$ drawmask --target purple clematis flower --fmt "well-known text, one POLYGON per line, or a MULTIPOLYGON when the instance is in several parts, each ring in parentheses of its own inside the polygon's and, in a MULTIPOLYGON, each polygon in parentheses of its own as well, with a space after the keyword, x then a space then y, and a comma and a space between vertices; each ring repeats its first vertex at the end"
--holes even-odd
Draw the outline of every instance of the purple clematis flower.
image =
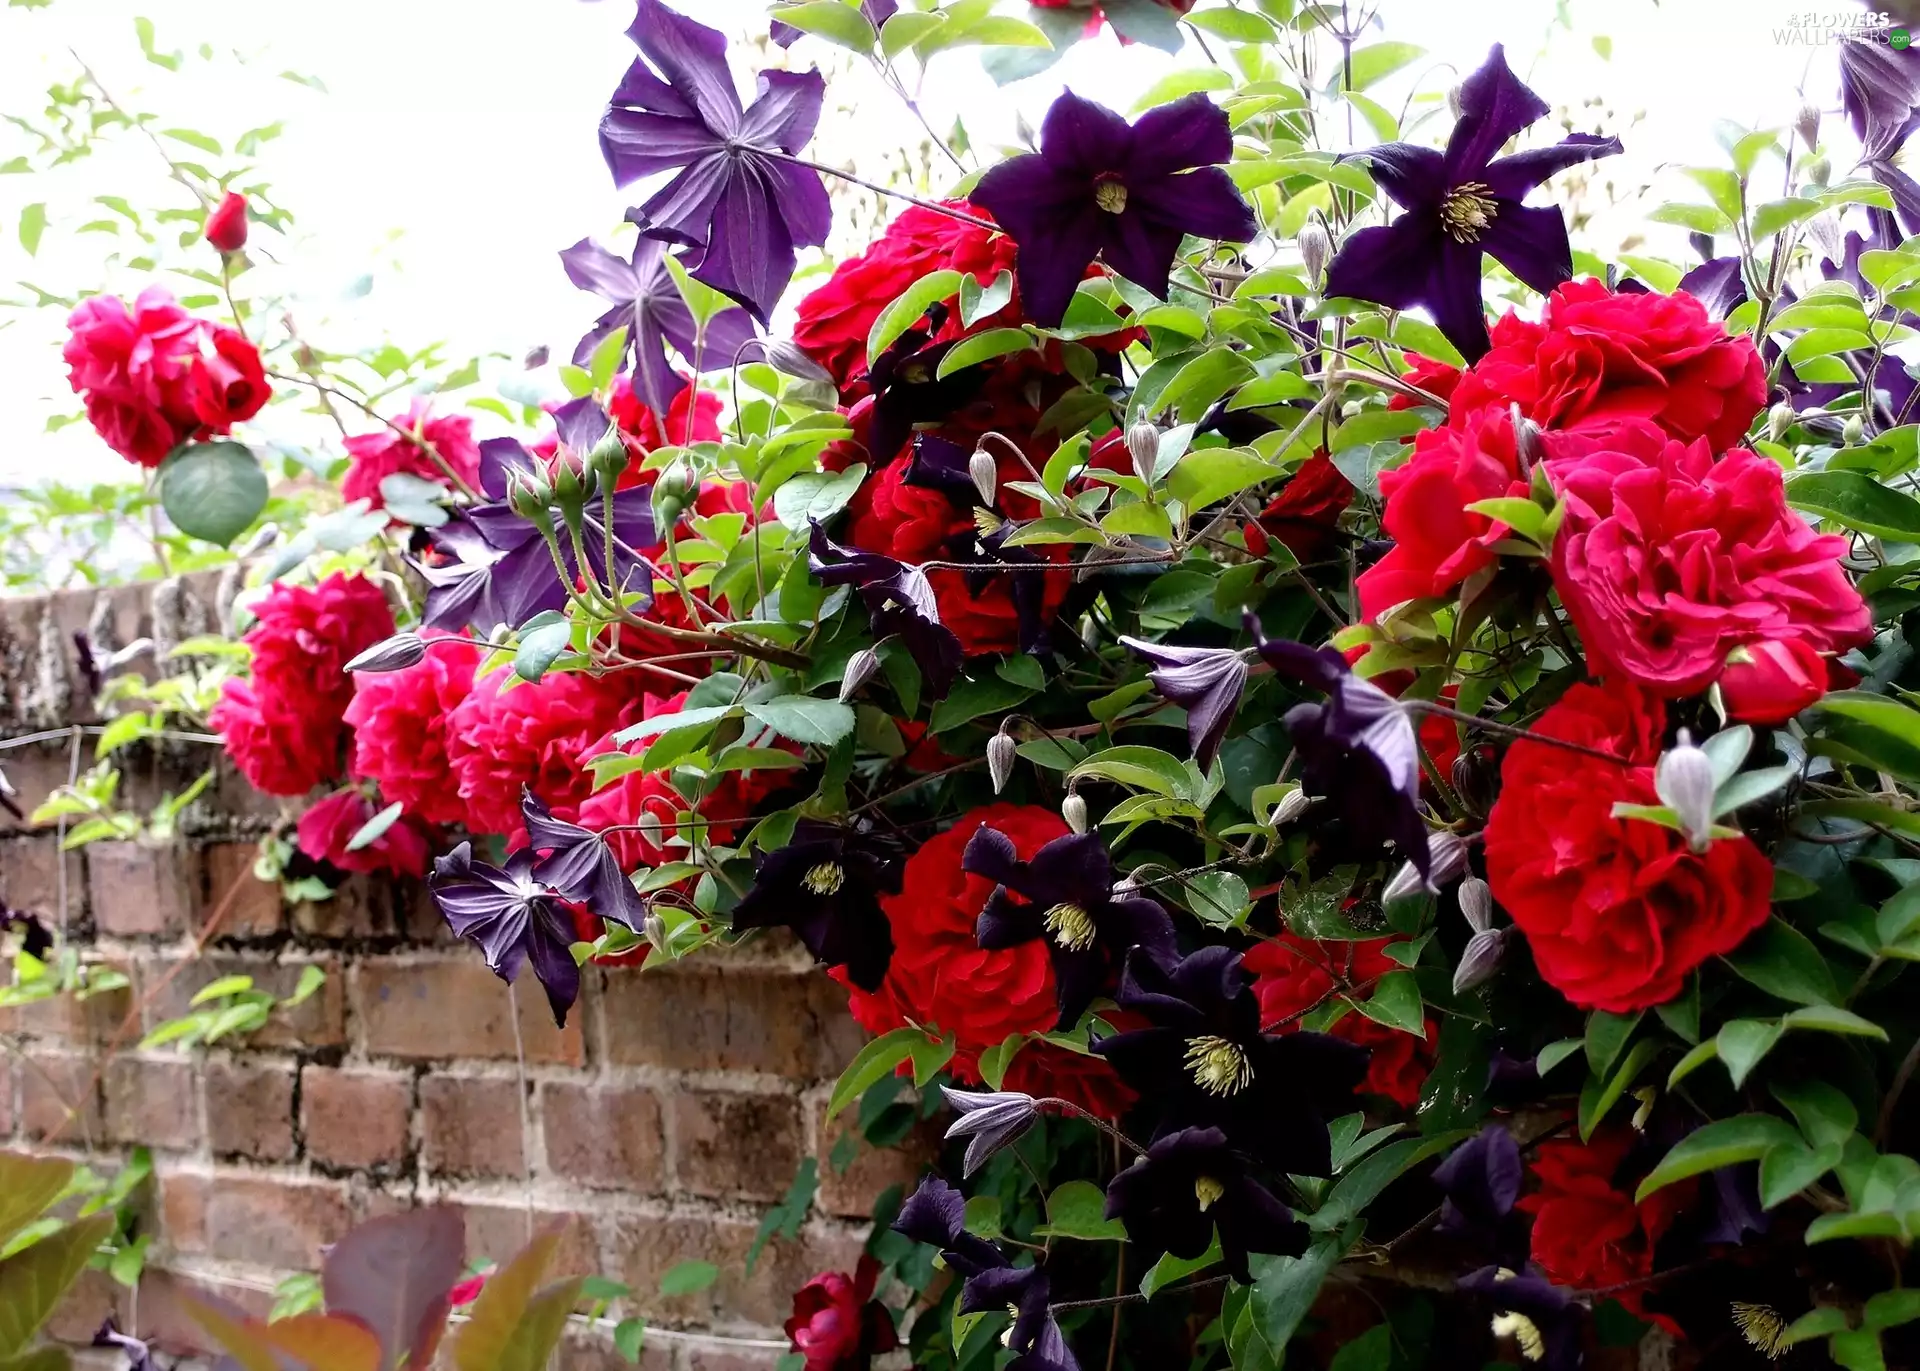
POLYGON ((490 969, 511 984, 529 962, 547 997, 557 1025, 564 1027, 568 1012, 578 997, 581 975, 570 950, 575 939, 572 918, 552 889, 535 876, 536 856, 529 848, 511 854, 504 869, 475 859, 470 843, 463 842, 451 852, 436 859, 429 880, 430 891, 454 933, 479 945, 490 969))
MULTIPOLYGON (((518 626, 539 612, 565 608, 569 595, 542 531, 515 510, 509 498, 514 480, 544 482, 547 467, 513 439, 494 439, 481 442, 481 489, 488 499, 428 533, 428 543, 441 560, 414 564, 428 584, 424 616, 425 625, 453 632, 470 627, 484 636, 499 624, 518 626)), ((612 583, 627 594, 649 597, 653 586, 653 567, 635 550, 655 543, 651 490, 637 487, 612 496, 614 549, 612 583)), ((582 460, 605 435, 611 422, 591 399, 582 398, 562 407, 554 416, 562 451, 582 460)), ((590 498, 581 511, 583 541, 592 575, 607 584, 603 502, 590 498)), ((581 573, 570 539, 561 538, 561 556, 571 578, 581 573)))
POLYGON ((821 964, 845 967, 852 983, 871 993, 881 988, 894 951, 890 924, 879 897, 899 891, 903 875, 897 846, 879 835, 803 817, 798 821, 788 845, 760 855, 752 887, 734 909, 731 919, 734 929, 788 926, 821 964))
POLYGON ((1307 1246, 1307 1227, 1252 1174, 1248 1159, 1229 1145, 1225 1134, 1217 1128, 1188 1128, 1162 1137, 1107 1185, 1105 1215, 1126 1224, 1129 1241, 1142 1251, 1142 1260, 1151 1264, 1163 1253, 1190 1260, 1206 1253, 1217 1232, 1227 1273, 1242 1284, 1252 1282, 1247 1257, 1253 1252, 1297 1257, 1307 1246))
MULTIPOLYGON (((1920 123, 1920 56, 1911 49, 1896 50, 1881 38, 1842 42, 1839 53, 1843 109, 1862 146, 1861 165, 1892 194, 1898 219, 1908 232, 1920 231, 1920 183, 1897 165, 1895 158, 1920 123)), ((1890 230, 1879 235, 1890 240, 1899 236, 1890 230)), ((1887 217, 1885 211, 1877 211, 1875 219, 1887 217)))
POLYGON ((579 342, 572 357, 576 365, 586 366, 595 350, 618 328, 627 328, 626 352, 633 359, 635 392, 658 415, 665 416, 674 397, 686 384, 667 357, 667 344, 702 372, 731 368, 755 338, 753 323, 744 310, 723 309, 700 330, 666 263, 668 243, 642 236, 628 261, 586 238, 559 254, 567 275, 578 288, 595 293, 612 305, 579 342))
POLYGON ((1025 313, 1041 326, 1058 326, 1087 268, 1097 257, 1121 276, 1165 300, 1171 271, 1183 235, 1245 243, 1259 232, 1253 211, 1220 164, 1232 159, 1232 137, 1226 114, 1199 92, 1149 111, 1130 126, 1122 115, 1067 91, 1052 104, 1042 126, 1040 152, 1017 156, 988 170, 972 193, 971 200, 989 211, 1017 244, 1016 271, 1025 313))
POLYGON ((989 376, 987 365, 968 366, 943 378, 937 375, 938 364, 959 340, 929 344, 927 339, 943 325, 947 314, 943 306, 935 305, 929 311, 930 329, 910 329, 871 362, 865 380, 874 398, 868 442, 875 463, 889 463, 914 435, 915 426, 944 422, 978 395, 989 376))
POLYGON ((879 554, 836 545, 816 522, 809 533, 809 569, 825 585, 853 585, 868 607, 871 631, 877 641, 898 635, 921 672, 928 700, 943 699, 951 689, 964 661, 964 651, 957 636, 940 621, 936 598, 924 570, 879 554))
POLYGON ((1521 203, 1527 193, 1569 166, 1622 151, 1618 138, 1574 133, 1555 145, 1493 160, 1502 145, 1549 112, 1549 106, 1510 71, 1501 46, 1495 45, 1486 62, 1460 86, 1460 113, 1445 151, 1396 142, 1353 155, 1368 158, 1373 179, 1406 212, 1390 225, 1365 228, 1351 235, 1329 265, 1325 292, 1401 309, 1425 305, 1438 327, 1470 363, 1490 349, 1481 290, 1481 257, 1491 255, 1528 286, 1545 294, 1572 276, 1571 247, 1561 210, 1554 206, 1530 208, 1521 203))
POLYGON ((1134 947, 1164 960, 1176 955, 1174 930, 1167 912, 1157 901, 1140 894, 1116 895, 1111 858, 1103 842, 1094 834, 1069 834, 1048 842, 1029 860, 1020 859, 1010 838, 983 823, 969 841, 962 859, 962 870, 997 882, 979 917, 976 934, 980 947, 995 951, 1046 938, 1056 975, 1061 1029, 1071 1029, 1112 981, 1134 947))
POLYGON ((1234 720, 1248 676, 1247 656, 1238 649, 1191 647, 1152 643, 1124 635, 1119 641, 1155 667, 1148 676, 1162 697, 1187 709, 1191 752, 1203 772, 1210 769, 1224 736, 1234 720))
POLYGON ((1117 999, 1121 1007, 1144 1015, 1152 1026, 1109 1036, 1091 1044, 1144 1099, 1161 1105, 1158 1138, 1192 1127, 1221 1129, 1230 1143, 1265 1164, 1290 1174, 1325 1176, 1332 1165, 1326 1118, 1352 1111, 1353 1093, 1366 1074, 1368 1051, 1325 1034, 1303 1031, 1279 1035, 1261 1032, 1259 1006, 1243 972, 1241 955, 1228 947, 1204 947, 1171 966, 1140 950, 1129 957, 1117 999))
POLYGON ((1398 701, 1356 674, 1337 650, 1266 638, 1250 612, 1245 619, 1262 658, 1283 676, 1328 694, 1328 701, 1296 704, 1283 718, 1303 762, 1302 779, 1307 795, 1330 799, 1355 833, 1392 840, 1424 879, 1431 873, 1430 842, 1419 810, 1419 748, 1413 715, 1398 701))
POLYGON ((764 326, 795 271, 795 245, 823 245, 831 226, 831 205, 818 173, 793 160, 813 135, 825 92, 820 73, 761 72, 754 104, 743 108, 728 68, 724 35, 653 0, 638 0, 637 16, 627 33, 641 51, 613 95, 600 127, 601 149, 619 187, 665 170, 678 173, 631 215, 647 236, 695 249, 692 275, 740 303, 764 326))
POLYGON ((595 915, 639 933, 647 913, 647 904, 624 873, 603 834, 554 817, 547 805, 528 788, 523 788, 522 811, 531 850, 544 854, 532 870, 533 877, 570 902, 586 906, 595 915))
POLYGON ((1528 1224, 1512 1211, 1521 1191, 1524 1172, 1517 1143, 1503 1125, 1491 1124, 1456 1149, 1434 1170, 1433 1181, 1445 1194, 1437 1230, 1474 1245, 1499 1265, 1516 1268, 1524 1264, 1529 1247, 1528 1224))
MULTIPOLYGON (((859 7, 862 15, 878 30, 898 11, 898 0, 863 0, 859 7)), ((775 21, 770 25, 769 36, 774 43, 783 48, 789 47, 803 36, 803 31, 787 23, 775 21)))
POLYGON ((1028 1131, 1039 1116, 1036 1099, 1020 1092, 973 1092, 957 1090, 943 1085, 941 1089, 946 1101, 960 1116, 948 1129, 945 1136, 949 1141, 962 1137, 969 1139, 963 1163, 963 1176, 972 1176, 995 1152, 1015 1142, 1028 1131))
POLYGON ((1461 1278, 1458 1289, 1481 1298, 1490 1312, 1493 1333, 1515 1340, 1527 1365, 1539 1365, 1543 1371, 1577 1371, 1583 1364, 1581 1325, 1583 1309, 1570 1292, 1554 1284, 1532 1268, 1518 1275, 1510 1269, 1490 1265, 1461 1278))

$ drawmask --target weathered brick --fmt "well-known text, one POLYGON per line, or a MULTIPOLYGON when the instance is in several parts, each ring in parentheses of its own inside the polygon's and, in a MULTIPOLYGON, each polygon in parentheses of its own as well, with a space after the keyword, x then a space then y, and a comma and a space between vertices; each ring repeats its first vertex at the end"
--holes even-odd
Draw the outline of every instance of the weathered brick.
POLYGON ((290 910, 290 921, 294 929, 305 936, 337 941, 398 937, 400 930, 388 886, 370 875, 359 874, 349 877, 327 900, 299 902, 290 910))
POLYGON ((205 1256, 282 1269, 313 1270, 318 1268, 322 1248, 339 1240, 352 1225, 347 1189, 344 1183, 217 1172, 205 1184, 201 1234, 205 1256))
MULTIPOLYGON (((610 1335, 576 1334, 567 1338, 558 1352, 557 1363, 568 1371, 634 1371, 634 1364, 627 1361, 613 1346, 610 1335)), ((637 1371, 676 1371, 671 1342, 661 1338, 649 1337, 643 1345, 637 1371)))
POLYGON ((789 1188, 804 1150, 799 1102, 791 1096, 682 1090, 668 1097, 678 1189, 705 1196, 766 1201, 778 1199, 789 1188))
MULTIPOLYGON (((67 782, 70 767, 68 745, 64 739, 58 743, 10 749, 0 759, 0 765, 16 793, 15 801, 23 816, 28 816, 58 788, 67 782)), ((24 834, 34 831, 26 817, 16 820, 4 808, 0 808, 0 834, 24 834)), ((4 634, 0 634, 0 647, 4 647, 4 634)))
MULTIPOLYGON (((476 951, 447 957, 374 958, 358 963, 353 970, 353 1000, 364 1048, 370 1053, 410 1059, 476 1058, 515 1059, 515 1042, 509 989, 489 972, 476 951)), ((565 1030, 556 1029, 544 997, 530 980, 517 996, 520 1029, 528 1062, 581 1066, 585 1058, 579 1023, 586 1006, 578 1006, 565 1030)))
POLYGON ((413 1085, 410 1078, 399 1073, 348 1070, 308 1065, 303 1069, 301 1081, 302 1130, 309 1158, 322 1165, 360 1170, 381 1168, 398 1169, 409 1152, 413 1085))
POLYGON ((278 884, 260 880, 252 871, 260 851, 255 843, 217 842, 203 848, 205 879, 203 898, 195 910, 196 927, 204 923, 223 902, 227 905, 218 929, 219 939, 270 938, 283 930, 285 918, 278 884))
POLYGON ((191 849, 179 845, 157 847, 135 842, 98 842, 85 847, 89 893, 94 923, 102 932, 121 937, 177 936, 188 931, 196 881, 191 849))
POLYGON ((344 1043, 346 990, 340 961, 333 957, 283 957, 276 960, 259 953, 208 953, 184 961, 170 954, 147 954, 137 959, 136 986, 145 1006, 145 1031, 193 1012, 189 1000, 203 986, 232 975, 252 976, 256 987, 283 998, 292 996, 307 965, 318 965, 327 978, 316 992, 294 1009, 276 1010, 266 1025, 248 1037, 248 1046, 275 1049, 335 1047, 344 1043))
POLYGON ((293 1123, 295 1068, 289 1064, 235 1060, 208 1062, 205 1077, 207 1140, 216 1156, 236 1155, 263 1161, 287 1161, 296 1153, 293 1123))
POLYGON ((940 1130, 934 1123, 921 1123, 900 1146, 876 1149, 859 1138, 855 1110, 844 1110, 836 1120, 826 1120, 824 1098, 812 1106, 820 1182, 815 1203, 827 1213, 858 1219, 870 1216, 876 1196, 895 1184, 910 1191, 929 1168, 938 1151, 940 1130), (833 1148, 843 1137, 854 1136, 858 1149, 845 1172, 836 1172, 830 1163, 833 1148))
POLYGON ((59 1342, 84 1344, 89 1342, 105 1320, 111 1317, 121 1324, 125 1322, 128 1291, 104 1271, 84 1270, 69 1288, 42 1330, 46 1337, 59 1342))
MULTIPOLYGON (((57 922, 60 904, 60 870, 63 858, 56 835, 50 831, 41 836, 25 836, 0 843, 0 901, 11 908, 39 913, 51 922, 57 922)), ((68 885, 68 917, 78 923, 82 912, 82 866, 78 855, 66 854, 68 885)))
MULTIPOLYGON (((14 1022, 19 1031, 44 1039, 102 1046, 114 1039, 134 1004, 131 988, 124 987, 116 990, 100 991, 81 999, 71 995, 58 995, 46 1000, 17 1006, 14 1022)), ((124 967, 99 961, 94 967, 95 973, 112 971, 127 974, 124 967)))
POLYGON ((507 1079, 430 1075, 421 1081, 422 1153, 427 1169, 437 1174, 476 1176, 517 1177, 526 1172, 519 1082, 507 1079))
POLYGON ((775 1330, 791 1312, 792 1293, 814 1275, 825 1270, 852 1271, 864 1247, 862 1237, 812 1224, 793 1241, 775 1241, 763 1252, 750 1278, 745 1273, 745 1258, 758 1226, 753 1220, 722 1215, 676 1214, 660 1218, 621 1218, 614 1223, 612 1243, 622 1280, 633 1289, 636 1311, 651 1319, 704 1323, 719 1319, 742 1320, 775 1330), (675 1266, 694 1259, 718 1266, 721 1275, 709 1290, 671 1298, 659 1293, 660 1279, 675 1266))
POLYGON ((183 1254, 203 1254, 207 1248, 206 1206, 209 1192, 209 1178, 202 1173, 170 1167, 161 1169, 159 1177, 159 1213, 161 1238, 166 1251, 183 1254))
POLYGON ((549 1272, 550 1278, 601 1273, 599 1239, 594 1218, 591 1214, 538 1207, 530 1210, 523 1205, 455 1201, 466 1225, 468 1259, 504 1262, 522 1249, 533 1234, 555 1223, 563 1225, 562 1239, 549 1272))
POLYGON ((199 1092, 193 1064, 186 1060, 117 1056, 107 1064, 103 1080, 106 1138, 115 1143, 175 1150, 196 1149, 200 1140, 199 1092))
POLYGON ((820 975, 799 976, 775 972, 728 972, 690 967, 684 970, 647 972, 607 970, 603 998, 606 1052, 613 1063, 655 1065, 678 1070, 746 1070, 804 1080, 834 1077, 865 1039, 846 1011, 844 992, 820 975))
POLYGON ((662 1123, 659 1099, 648 1089, 566 1082, 546 1082, 540 1090, 547 1168, 551 1173, 587 1186, 641 1194, 660 1193, 664 1188, 662 1123))
POLYGON ((75 1146, 104 1133, 93 1062, 85 1057, 37 1050, 22 1061, 20 1075, 20 1125, 27 1138, 34 1141, 56 1141, 75 1146))

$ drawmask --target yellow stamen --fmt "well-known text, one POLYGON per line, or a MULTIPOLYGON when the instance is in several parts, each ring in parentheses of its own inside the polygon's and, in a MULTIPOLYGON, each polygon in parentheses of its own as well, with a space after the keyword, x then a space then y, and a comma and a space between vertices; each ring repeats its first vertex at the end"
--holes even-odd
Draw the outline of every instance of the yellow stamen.
POLYGON ((1731 1307, 1732 1320, 1748 1344, 1772 1360, 1778 1360, 1788 1348, 1785 1338, 1788 1323, 1774 1307, 1763 1304, 1742 1302, 1732 1302, 1731 1307))
POLYGON ((1101 210, 1117 215, 1125 211, 1128 201, 1128 191, 1125 184, 1115 179, 1100 179, 1095 184, 1094 197, 1097 205, 1101 210))
POLYGON ((1093 946, 1097 933, 1095 925, 1087 911, 1077 905, 1063 902, 1055 905, 1047 911, 1044 920, 1045 929, 1053 935, 1057 945, 1071 951, 1084 951, 1093 946))
POLYGON ((1457 243, 1470 244, 1478 241, 1483 231, 1495 219, 1496 205, 1485 183, 1469 182, 1450 189, 1441 200, 1438 213, 1444 229, 1457 243))
POLYGON ((812 894, 823 896, 835 894, 843 887, 845 876, 844 868, 833 862, 823 862, 810 869, 803 878, 802 883, 812 894))
POLYGON ((1213 1177, 1203 1175, 1195 1179, 1194 1188, 1199 1211, 1204 1214, 1225 1195, 1225 1186, 1213 1177))
POLYGON ((1509 1337, 1515 1340, 1523 1357, 1527 1360, 1537 1362, 1544 1359, 1544 1338, 1538 1326, 1527 1316, 1512 1311, 1496 1316, 1491 1323, 1492 1331, 1496 1337, 1509 1337))
POLYGON ((1196 1083, 1210 1094, 1229 1096, 1245 1088, 1253 1079, 1253 1069, 1244 1049, 1229 1040, 1217 1036, 1205 1035, 1188 1040, 1185 1064, 1193 1073, 1196 1083))

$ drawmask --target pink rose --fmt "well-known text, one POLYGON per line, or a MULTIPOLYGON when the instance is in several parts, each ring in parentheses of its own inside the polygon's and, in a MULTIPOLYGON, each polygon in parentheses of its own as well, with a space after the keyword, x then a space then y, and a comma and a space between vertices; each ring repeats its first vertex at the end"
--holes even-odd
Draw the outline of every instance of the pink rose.
POLYGON ((425 835, 403 814, 376 838, 358 849, 348 848, 355 837, 380 811, 361 790, 344 790, 330 795, 308 808, 297 824, 297 842, 300 850, 312 859, 326 862, 344 872, 368 872, 387 871, 400 876, 422 876, 426 870, 429 853, 425 835))

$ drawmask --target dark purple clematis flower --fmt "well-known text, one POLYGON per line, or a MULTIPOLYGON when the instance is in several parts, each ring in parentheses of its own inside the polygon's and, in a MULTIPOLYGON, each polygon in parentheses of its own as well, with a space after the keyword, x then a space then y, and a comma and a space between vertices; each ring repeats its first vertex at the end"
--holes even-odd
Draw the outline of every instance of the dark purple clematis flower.
MULTIPOLYGON (((1843 109, 1862 146, 1861 165, 1892 194, 1897 218, 1908 232, 1920 231, 1920 183, 1897 165, 1895 158, 1920 123, 1920 56, 1910 49, 1896 50, 1886 41, 1871 39, 1842 42, 1839 53, 1843 109)), ((1894 239, 1898 234, 1889 231, 1879 236, 1894 239)), ((1874 217, 1887 217, 1881 210, 1874 217)))
POLYGON ((788 926, 821 964, 846 967, 849 978, 864 991, 876 991, 885 979, 893 949, 890 923, 880 905, 880 896, 898 892, 902 877, 899 847, 879 835, 840 825, 803 818, 798 821, 788 845, 759 856, 753 885, 732 912, 734 929, 788 926))
POLYGON ((1373 302, 1396 310, 1425 305, 1442 332, 1471 363, 1490 348, 1481 290, 1481 257, 1491 255, 1528 286, 1545 294, 1572 276, 1571 247, 1561 210, 1556 206, 1528 208, 1522 202, 1527 193, 1569 166, 1622 151, 1618 138, 1574 133, 1555 145, 1494 160, 1501 146, 1549 112, 1549 105, 1513 75, 1498 44, 1485 62, 1460 87, 1460 114, 1444 152, 1405 143, 1383 145, 1362 153, 1378 186, 1406 211, 1394 223, 1360 230, 1349 237, 1329 265, 1325 293, 1373 302))
POLYGON ((90 1344, 96 1348, 118 1348, 127 1356, 127 1371, 156 1371, 149 1344, 145 1341, 120 1332, 112 1317, 108 1317, 96 1332, 90 1344))
POLYGON ((1155 108, 1130 125, 1122 115, 1067 91, 1051 105, 1041 129, 1041 151, 1012 158, 988 170, 972 193, 971 200, 989 211, 1017 244, 1016 271, 1025 313, 1042 326, 1059 325, 1088 265, 1098 258, 1120 275, 1165 300, 1174 259, 1184 235, 1234 242, 1249 242, 1258 232, 1258 220, 1221 165, 1232 158, 1232 137, 1226 114, 1199 92, 1155 108))
POLYGON ((694 248, 693 276, 738 301, 764 326, 794 273, 796 245, 823 245, 831 226, 831 206, 819 174, 791 159, 812 137, 822 106, 825 84, 819 73, 761 72, 754 104, 743 108, 728 68, 725 35, 673 11, 657 0, 638 0, 637 18, 627 33, 641 51, 613 95, 600 127, 601 149, 619 187, 664 170, 678 173, 631 215, 647 236, 694 248))
MULTIPOLYGON (((454 632, 470 627, 484 636, 498 623, 518 626, 543 610, 562 610, 569 597, 542 532, 509 503, 511 481, 545 481, 546 467, 514 439, 495 439, 481 442, 481 488, 488 499, 428 533, 428 542, 439 560, 414 564, 428 583, 424 619, 427 626, 454 632)), ((630 595, 650 596, 654 570, 636 550, 655 543, 651 490, 638 487, 613 495, 613 583, 630 595)), ((611 421, 588 399, 565 405, 555 416, 561 447, 581 460, 606 433, 611 421)), ((581 517, 588 567, 604 585, 607 578, 602 501, 586 500, 581 517)), ((561 537, 561 555, 571 577, 581 572, 569 538, 561 537)))
POLYGON ((1159 1102, 1162 1112, 1157 1137, 1192 1127, 1221 1129, 1229 1142, 1263 1163, 1290 1174, 1325 1176, 1332 1164, 1325 1118, 1352 1111, 1354 1091, 1366 1074, 1367 1050, 1324 1034, 1303 1031, 1279 1035, 1261 1033, 1259 1006, 1245 979, 1240 954, 1227 947, 1205 947, 1170 967, 1141 951, 1129 957, 1117 998, 1120 1007, 1145 1015, 1153 1026, 1110 1036, 1092 1044, 1092 1051, 1107 1058, 1144 1100, 1159 1102))
POLYGON ((532 870, 532 877, 569 902, 586 906, 595 915, 639 933, 647 913, 647 905, 621 868, 604 835, 554 817, 547 805, 528 788, 523 788, 522 811, 531 850, 543 854, 532 870))
POLYGON ((1741 259, 1737 256, 1713 257, 1687 272, 1677 284, 1677 289, 1695 296, 1713 317, 1722 320, 1749 297, 1742 274, 1741 259))
POLYGON ((1569 1292, 1530 1270, 1518 1276, 1510 1269, 1487 1265, 1461 1279, 1458 1288, 1482 1299, 1491 1313, 1492 1330, 1497 1336, 1514 1339, 1527 1365, 1538 1365, 1545 1371, 1577 1371, 1583 1364, 1581 1329, 1582 1307, 1569 1292))
POLYGON ((1430 843, 1419 809, 1419 755, 1414 717, 1399 702, 1356 674, 1337 650, 1266 638, 1251 613, 1246 620, 1262 658, 1280 674, 1329 695, 1328 701, 1296 704, 1283 719, 1303 761, 1302 782, 1308 795, 1330 799, 1356 833, 1392 839, 1424 878, 1431 870, 1430 843))
POLYGON ((809 569, 824 585, 854 585, 867 605, 875 642, 898 635, 922 673, 926 698, 940 700, 950 691, 964 661, 964 651, 957 637, 941 623, 932 587, 923 570, 876 553, 850 549, 837 545, 816 522, 812 526, 809 545, 809 569))
POLYGON ((1246 655, 1238 649, 1190 647, 1152 643, 1123 635, 1120 641, 1155 667, 1148 676, 1162 697, 1187 709, 1191 752, 1202 771, 1210 770, 1224 736, 1234 720, 1249 673, 1246 655))
POLYGON ((511 984, 529 962, 546 994, 557 1025, 564 1027, 567 1014, 579 995, 580 975, 570 949, 575 939, 572 918, 555 893, 534 875, 536 856, 529 848, 511 854, 504 869, 475 859, 469 842, 463 842, 451 852, 436 859, 429 880, 430 891, 454 933, 479 945, 491 970, 511 984))
POLYGON ((37 914, 9 909, 0 903, 0 932, 16 934, 20 940, 20 950, 37 960, 44 961, 55 946, 54 936, 43 920, 37 914))
POLYGON ((971 1176, 997 1151, 1015 1142, 1029 1130, 1038 1117, 1037 1101, 1027 1094, 1003 1091, 979 1092, 962 1091, 943 1085, 941 1089, 946 1101, 960 1116, 948 1129, 945 1137, 950 1141, 963 1136, 969 1140, 963 1163, 963 1176, 971 1176))
POLYGON ((1528 1224, 1512 1212, 1521 1190, 1523 1171, 1518 1145, 1505 1127, 1493 1123, 1455 1150, 1434 1170, 1433 1181, 1445 1193, 1438 1230, 1474 1244, 1501 1266, 1516 1267, 1524 1264, 1528 1250, 1528 1224))
POLYGON ((752 321, 743 310, 725 309, 711 319, 702 334, 666 265, 667 243, 642 236, 636 243, 629 262, 586 238, 559 254, 567 275, 577 287, 597 294, 612 305, 578 343, 572 360, 584 367, 600 344, 618 328, 627 328, 627 354, 633 359, 635 391, 656 414, 665 416, 673 398, 686 384, 667 357, 668 343, 701 372, 728 369, 756 336, 752 321))
MULTIPOLYGON (((1875 359, 1870 352, 1860 364, 1874 363, 1865 383, 1875 390, 1875 407, 1885 411, 1874 415, 1877 427, 1889 427, 1910 421, 1917 383, 1901 358, 1883 352, 1875 359)), ((1883 211, 1873 215, 1875 232, 1866 236, 1850 231, 1846 235, 1840 262, 1822 257, 1821 267, 1824 280, 1846 280, 1864 295, 1873 291, 1860 272, 1860 258, 1865 251, 1898 246, 1899 236, 1896 230, 1883 235, 1879 229, 1894 230, 1883 211)), ((1857 388, 1853 385, 1829 384, 1802 386, 1809 402, 1825 406, 1857 388)), ((1900 311, 1895 322, 1910 327, 1919 321, 1912 312, 1900 311)))
POLYGON ((1142 1260, 1151 1264, 1163 1253, 1190 1260, 1206 1253, 1217 1230, 1227 1273, 1239 1282, 1250 1283, 1249 1252, 1294 1256, 1306 1250, 1307 1228, 1251 1174, 1247 1159, 1228 1144, 1225 1133, 1216 1128, 1189 1128, 1162 1137, 1108 1184, 1105 1215, 1125 1223, 1130 1241, 1142 1251, 1142 1260))
POLYGON ((1046 938, 1056 975, 1062 1029, 1076 1025, 1095 997, 1107 989, 1134 947, 1162 960, 1176 955, 1174 932, 1168 913, 1158 902, 1141 894, 1115 894, 1112 861, 1104 843, 1094 834, 1069 834, 1048 842, 1029 860, 1020 859, 1010 838, 984 823, 971 837, 963 855, 962 870, 998 882, 979 917, 976 933, 980 947, 994 951, 1046 938))
POLYGON ((936 304, 929 312, 932 329, 910 329, 871 362, 865 380, 874 397, 868 441, 875 463, 890 462, 914 434, 916 425, 942 423, 975 398, 988 378, 989 369, 985 364, 963 368, 941 379, 937 373, 938 364, 959 340, 928 344, 928 338, 943 325, 945 308, 936 304))
MULTIPOLYGON (((862 0, 859 10, 878 31, 898 9, 898 0, 862 0)), ((787 48, 803 36, 803 31, 783 22, 775 21, 770 25, 769 36, 773 42, 783 48, 787 48)))

